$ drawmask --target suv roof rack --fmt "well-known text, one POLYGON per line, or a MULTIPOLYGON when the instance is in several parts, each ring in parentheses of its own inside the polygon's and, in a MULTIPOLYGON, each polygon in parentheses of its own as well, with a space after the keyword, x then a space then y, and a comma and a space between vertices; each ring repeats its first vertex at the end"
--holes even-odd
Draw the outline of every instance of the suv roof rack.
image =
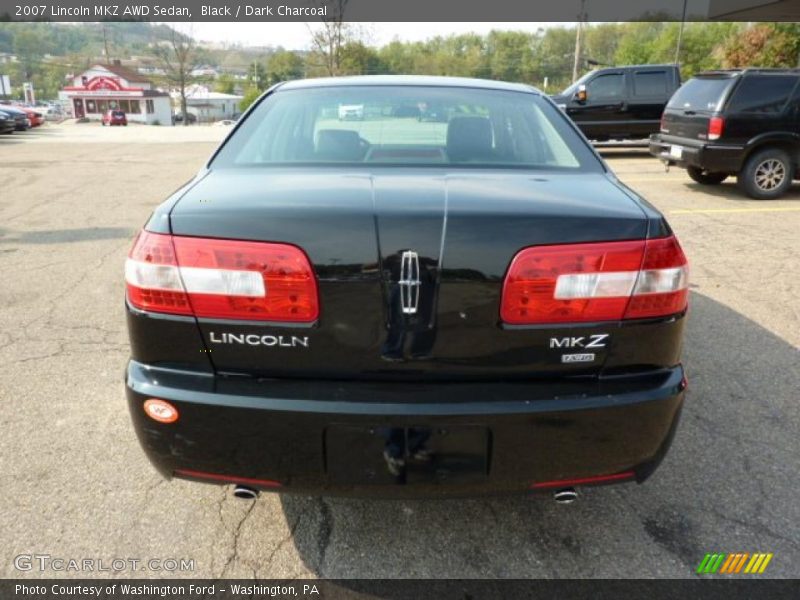
POLYGON ((800 74, 800 68, 773 68, 751 67, 743 67, 745 68, 717 69, 703 71, 697 74, 699 76, 733 76, 742 74, 757 73, 781 73, 800 74))

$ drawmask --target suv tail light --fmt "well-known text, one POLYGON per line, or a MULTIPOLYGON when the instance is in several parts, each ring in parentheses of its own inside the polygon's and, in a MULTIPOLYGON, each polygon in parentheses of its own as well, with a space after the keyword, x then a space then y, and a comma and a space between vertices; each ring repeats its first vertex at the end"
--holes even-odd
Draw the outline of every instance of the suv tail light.
POLYGON ((173 236, 142 231, 135 241, 125 265, 125 275, 129 302, 137 309, 210 318, 272 321, 311 322, 318 318, 319 310, 316 280, 308 258, 299 248, 285 244, 173 236))
POLYGON ((710 118, 708 125, 708 140, 719 140, 723 132, 724 126, 724 118, 719 116, 715 116, 710 118))
POLYGON ((662 113, 660 120, 660 132, 663 133, 669 133, 669 130, 666 124, 666 113, 662 113))
POLYGON ((501 320, 509 324, 538 324, 587 322, 664 316, 682 312, 688 304, 688 268, 686 259, 675 237, 665 238, 634 241, 591 243, 530 247, 521 251, 514 257, 504 283, 501 304, 501 320))

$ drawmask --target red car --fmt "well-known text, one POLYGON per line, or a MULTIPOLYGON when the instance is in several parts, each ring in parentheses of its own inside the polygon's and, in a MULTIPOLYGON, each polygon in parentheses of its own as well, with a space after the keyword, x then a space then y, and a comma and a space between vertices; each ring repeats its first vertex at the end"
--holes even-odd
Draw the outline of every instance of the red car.
POLYGON ((43 114, 29 107, 23 106, 17 107, 24 112, 25 112, 31 124, 31 127, 36 127, 41 125, 44 123, 45 119, 43 114))
POLYGON ((109 110, 104 113, 102 120, 102 124, 103 126, 107 125, 111 126, 115 125, 119 125, 128 126, 127 118, 125 112, 118 110, 109 110))

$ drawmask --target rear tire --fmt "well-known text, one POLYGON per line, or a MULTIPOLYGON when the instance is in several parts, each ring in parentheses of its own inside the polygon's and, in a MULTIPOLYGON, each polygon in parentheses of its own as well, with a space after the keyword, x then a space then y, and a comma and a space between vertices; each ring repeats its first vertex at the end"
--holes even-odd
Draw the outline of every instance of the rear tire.
POLYGON ((687 172, 691 179, 700 184, 705 185, 716 185, 721 183, 729 176, 725 173, 709 172, 695 166, 687 166, 687 172))
POLYGON ((794 166, 788 153, 778 148, 767 148, 756 152, 748 158, 743 168, 737 176, 737 182, 739 189, 751 198, 768 200, 780 198, 791 186, 794 176, 794 166))

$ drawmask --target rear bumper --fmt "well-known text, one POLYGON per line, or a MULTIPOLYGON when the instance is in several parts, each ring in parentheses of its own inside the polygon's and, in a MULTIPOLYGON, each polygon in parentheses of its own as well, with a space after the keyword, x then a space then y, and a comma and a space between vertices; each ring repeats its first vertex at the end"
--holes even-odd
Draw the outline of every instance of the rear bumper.
POLYGON ((151 462, 166 478, 176 476, 203 481, 238 483, 262 489, 315 494, 399 497, 414 496, 467 496, 531 491, 532 484, 633 471, 640 483, 655 470, 671 443, 683 401, 685 386, 682 366, 641 376, 618 377, 578 384, 534 383, 420 383, 354 382, 231 378, 151 367, 131 360, 126 373, 127 398, 137 436, 151 462), (479 445, 481 458, 463 474, 452 462, 427 469, 438 457, 427 456, 422 469, 400 477, 388 458, 389 438, 430 431, 437 440, 451 435, 450 449, 457 455, 464 444, 462 459, 479 445), (146 398, 162 398, 176 406, 180 416, 175 423, 162 424, 147 417, 142 407, 146 398))
POLYGON ((740 170, 744 152, 742 147, 705 143, 700 143, 682 138, 674 138, 660 134, 650 136, 649 149, 651 154, 666 163, 684 168, 692 166, 711 172, 735 174, 740 170), (671 146, 680 146, 682 150, 680 159, 670 155, 671 146))

